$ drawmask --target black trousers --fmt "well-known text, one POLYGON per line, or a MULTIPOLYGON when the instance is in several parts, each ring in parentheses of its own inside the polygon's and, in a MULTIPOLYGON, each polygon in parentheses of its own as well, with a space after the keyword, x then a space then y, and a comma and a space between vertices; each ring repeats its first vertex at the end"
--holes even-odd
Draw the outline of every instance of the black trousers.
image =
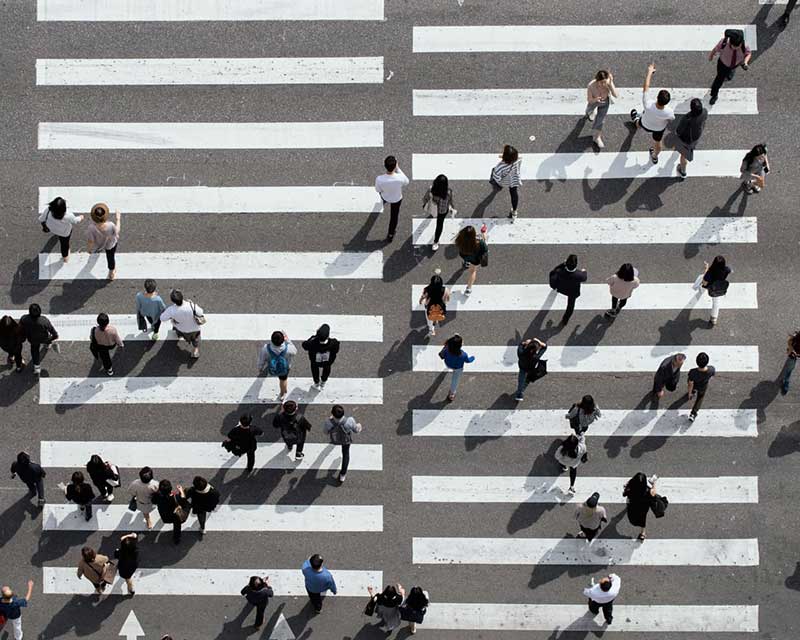
POLYGON ((628 299, 619 299, 613 296, 612 297, 612 309, 619 311, 627 304, 628 299))
POLYGON ((572 315, 574 311, 575 306, 576 296, 567 296, 567 306, 561 321, 563 325, 568 322, 572 315))
POLYGON ((105 370, 107 371, 112 369, 112 362, 110 352, 115 348, 97 344, 92 344, 91 350, 95 357, 99 358, 105 370))
POLYGON ((115 270, 116 266, 115 257, 117 246, 116 244, 112 249, 105 250, 106 257, 108 270, 111 271, 115 270))
POLYGON ((697 415, 702 405, 706 391, 705 390, 701 392, 696 392, 696 398, 690 413, 695 416, 697 415))
POLYGON ((390 219, 387 237, 394 237, 398 223, 399 217, 400 208, 402 203, 402 199, 395 203, 390 203, 390 219))
POLYGON ((26 484, 31 494, 36 494, 40 500, 45 500, 44 489, 44 484, 42 478, 39 479, 26 484))
POLYGON ((173 541, 176 545, 181 541, 181 530, 182 524, 177 518, 172 522, 173 530, 173 541))
POLYGON ((602 607, 603 614, 606 621, 610 623, 613 617, 613 600, 609 602, 601 604, 589 599, 588 604, 589 610, 595 615, 599 613, 602 607))
POLYGON ((31 359, 33 364, 36 365, 40 365, 41 361, 41 351, 42 343, 30 342, 31 359))
POLYGON ((294 446, 296 446, 296 453, 298 454, 303 452, 304 447, 306 440, 307 435, 307 431, 301 428, 297 432, 297 439, 296 443, 290 445, 284 438, 284 442, 287 444, 287 448, 291 449, 294 446))
POLYGON ((342 451, 342 463, 340 473, 340 475, 346 475, 349 466, 350 456, 350 443, 341 445, 342 451))
POLYGON ((317 612, 321 611, 324 597, 321 593, 314 593, 307 590, 308 597, 317 612))
POLYGON ((253 470, 255 461, 255 450, 246 452, 247 462, 247 468, 246 468, 248 472, 253 470))
POLYGON ((263 626, 265 615, 265 611, 268 603, 262 603, 255 606, 256 610, 256 616, 254 625, 257 627, 263 626))
POLYGON ((65 237, 58 236, 61 254, 64 258, 68 256, 70 251, 70 242, 71 234, 65 237))
POLYGON ((580 526, 581 531, 583 532, 589 542, 594 539, 598 534, 600 530, 600 527, 594 529, 590 529, 580 526))
POLYGON ((22 346, 23 345, 19 344, 14 352, 7 352, 9 361, 13 360, 13 361, 18 369, 22 366, 22 346))
POLYGON ((794 9, 797 3, 797 0, 789 0, 789 1, 783 15, 787 18, 788 18, 794 9))
POLYGON ((434 244, 438 244, 443 230, 443 225, 446 218, 447 214, 442 215, 436 215, 436 222, 434 238, 434 244))
POLYGON ((717 63, 717 74, 712 84, 710 92, 712 97, 716 97, 724 81, 733 79, 735 72, 735 68, 731 68, 724 64, 718 58, 717 63))
MULTIPOLYGON (((512 210, 516 211, 518 207, 519 200, 518 187, 509 187, 509 191, 511 200, 512 210)), ((496 191, 500 191, 503 187, 494 180, 490 180, 490 183, 496 191)))
POLYGON ((576 480, 577 474, 577 467, 569 467, 570 486, 574 486, 574 484, 576 480))
POLYGON ((321 379, 323 382, 328 380, 330 375, 331 367, 331 363, 321 363, 311 362, 311 367, 312 377, 315 384, 320 382, 320 369, 321 371, 321 379))
POLYGON ((90 502, 83 505, 79 505, 79 509, 83 511, 86 521, 91 520, 92 516, 92 503, 90 502))

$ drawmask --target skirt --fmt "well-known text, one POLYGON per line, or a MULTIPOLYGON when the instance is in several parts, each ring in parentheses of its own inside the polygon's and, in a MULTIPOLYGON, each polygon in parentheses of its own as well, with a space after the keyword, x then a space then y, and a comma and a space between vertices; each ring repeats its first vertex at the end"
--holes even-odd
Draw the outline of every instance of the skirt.
POLYGON ((628 520, 632 526, 644 528, 646 525, 647 515, 650 508, 650 502, 649 500, 641 502, 628 502, 626 511, 628 520))
POLYGON ((675 150, 682 154, 688 162, 692 162, 695 144, 689 144, 685 142, 676 136, 674 142, 675 150))

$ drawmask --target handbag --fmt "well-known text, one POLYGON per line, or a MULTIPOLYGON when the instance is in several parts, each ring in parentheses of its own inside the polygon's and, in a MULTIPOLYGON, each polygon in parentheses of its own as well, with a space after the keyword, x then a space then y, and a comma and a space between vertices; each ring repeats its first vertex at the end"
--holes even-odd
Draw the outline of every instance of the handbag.
POLYGON ((49 218, 50 212, 49 207, 45 218, 45 219, 46 220, 41 223, 42 229, 42 231, 46 233, 51 231, 50 230, 46 223, 49 218))
POLYGON ((138 507, 137 500, 136 496, 132 496, 128 504, 128 510, 134 512, 136 511, 138 507))
POLYGON ((653 513, 656 518, 660 518, 664 517, 666 511, 669 504, 669 502, 666 496, 663 496, 656 494, 651 501, 651 509, 653 513))
POLYGON ((98 344, 95 335, 95 331, 96 327, 93 327, 90 332, 90 351, 96 360, 99 356, 98 347, 97 349, 98 344))
POLYGON ((195 322, 199 325, 204 325, 207 320, 203 314, 198 314, 194 303, 190 301, 190 304, 195 322))
POLYGON ((107 468, 110 472, 111 476, 106 479, 107 484, 113 487, 121 487, 121 478, 118 466, 108 463, 106 463, 107 468))
POLYGON ((185 523, 188 519, 189 514, 188 509, 185 509, 181 504, 177 502, 177 498, 175 498, 176 502, 176 506, 173 511, 175 518, 181 523, 185 523))
POLYGON ((100 577, 103 583, 110 585, 114 582, 117 574, 117 565, 109 560, 104 566, 100 577))
POLYGON ((480 266, 483 267, 487 267, 489 262, 488 261, 488 249, 482 253, 480 257, 480 266))
POLYGON ((544 377, 547 373, 547 360, 538 360, 533 367, 527 374, 526 378, 529 383, 537 380, 544 377))
POLYGON ((707 289, 710 297, 720 297, 725 295, 728 289, 730 283, 726 280, 715 280, 708 284, 707 289))
POLYGON ((377 602, 377 596, 372 596, 369 600, 363 611, 364 615, 368 616, 370 617, 374 615, 377 602))
POLYGON ((422 623, 427 609, 417 609, 411 608, 405 605, 400 605, 399 610, 401 620, 418 624, 422 623))
POLYGON ((147 324, 146 320, 143 315, 137 312, 136 317, 137 315, 137 326, 139 331, 146 331, 147 329, 147 324))

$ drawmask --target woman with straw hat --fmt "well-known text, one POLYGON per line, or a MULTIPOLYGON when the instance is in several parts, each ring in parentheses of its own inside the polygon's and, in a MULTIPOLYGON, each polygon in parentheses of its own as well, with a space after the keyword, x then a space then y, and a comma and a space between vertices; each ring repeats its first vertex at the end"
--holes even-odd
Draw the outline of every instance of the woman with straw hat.
POLYGON ((119 211, 115 211, 115 222, 109 222, 109 206, 104 203, 97 203, 91 209, 90 215, 93 223, 87 229, 87 251, 92 252, 105 251, 108 269, 108 279, 114 281, 116 274, 115 254, 119 238, 121 221, 119 211))

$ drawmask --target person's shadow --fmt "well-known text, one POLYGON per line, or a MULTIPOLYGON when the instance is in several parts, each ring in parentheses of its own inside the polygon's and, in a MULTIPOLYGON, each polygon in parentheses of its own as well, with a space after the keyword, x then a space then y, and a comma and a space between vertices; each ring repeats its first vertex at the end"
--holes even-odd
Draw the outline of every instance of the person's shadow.
POLYGON ((684 245, 684 258, 689 259, 694 258, 699 254, 701 247, 711 243, 700 241, 700 238, 708 237, 710 229, 718 229, 719 223, 714 218, 727 217, 744 217, 748 201, 748 196, 745 190, 744 184, 740 183, 736 190, 729 196, 727 200, 722 206, 716 207, 709 213, 704 222, 693 237, 684 245), (736 213, 732 213, 731 209, 741 194, 736 213))
POLYGON ((27 515, 31 521, 35 520, 41 515, 41 510, 31 501, 36 498, 30 494, 24 484, 20 482, 20 489, 24 488, 25 493, 15 502, 6 509, 0 516, 0 550, 13 539, 25 520, 27 515))
POLYGON ((795 453, 800 452, 800 420, 789 425, 784 425, 770 444, 768 451, 768 457, 772 458, 781 457, 795 453))
MULTIPOLYGON (((753 19, 752 24, 756 26, 757 30, 757 49, 753 50, 750 63, 753 64, 756 60, 773 46, 784 29, 782 21, 782 12, 778 17, 771 25, 767 25, 767 19, 773 4, 763 4, 753 19)), ((742 73, 741 68, 736 73, 742 73)))
POLYGON ((800 562, 797 562, 795 568, 794 574, 786 578, 785 583, 785 587, 796 591, 800 591, 800 562))
MULTIPOLYGON (((515 509, 507 525, 508 534, 514 534, 533 525, 546 513, 560 505, 558 501, 554 500, 546 503, 536 503, 522 502, 515 509)), ((533 476, 558 477, 563 473, 554 455, 562 441, 558 439, 551 443, 547 451, 538 455, 534 461, 530 470, 526 475, 533 476)))
POLYGON ((74 635, 79 637, 90 636, 98 632, 107 618, 112 615, 116 607, 127 599, 114 596, 80 595, 73 595, 61 610, 51 616, 46 627, 38 636, 40 640, 47 640, 68 635, 74 635))
MULTIPOLYGON (((49 280, 39 278, 39 257, 38 254, 31 258, 27 258, 18 265, 13 276, 9 292, 12 304, 16 305, 24 303, 32 297, 40 293, 48 286, 49 280)), ((51 253, 58 243, 57 237, 51 234, 42 249, 41 253, 51 253)))
MULTIPOLYGON (((582 182, 583 198, 592 211, 598 211, 609 205, 619 202, 627 193, 635 178, 599 179, 595 187, 590 187, 590 170, 587 166, 582 182)), ((630 150, 637 129, 633 123, 626 122, 627 135, 619 149, 620 154, 626 153, 630 150)), ((624 166, 625 156, 621 155, 619 160, 624 166)))

